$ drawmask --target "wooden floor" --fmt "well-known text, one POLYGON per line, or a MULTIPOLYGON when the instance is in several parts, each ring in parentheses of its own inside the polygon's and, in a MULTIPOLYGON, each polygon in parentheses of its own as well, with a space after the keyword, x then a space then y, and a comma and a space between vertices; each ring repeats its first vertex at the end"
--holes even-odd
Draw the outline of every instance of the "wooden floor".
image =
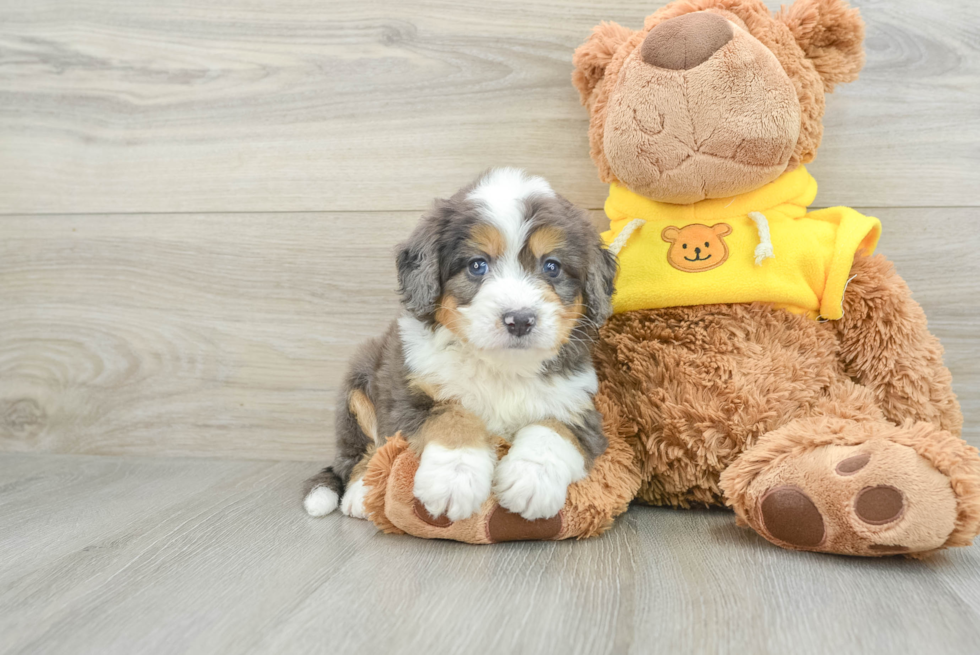
POLYGON ((0 553, 0 652, 21 654, 246 653, 669 653, 976 653, 980 638, 980 549, 960 550, 922 562, 896 558, 865 560, 793 553, 774 548, 750 531, 736 528, 731 515, 722 511, 680 511, 634 507, 603 538, 580 542, 521 543, 478 546, 378 534, 370 523, 335 515, 322 519, 307 518, 297 503, 296 481, 316 468, 304 463, 157 458, 9 455, 0 458, 0 553))
MULTIPOLYGON (((980 546, 925 561, 848 559, 785 552, 738 528, 729 513, 634 508, 603 538, 585 542, 470 546, 379 535, 366 523, 341 518, 309 519, 299 508, 301 479, 331 456, 332 401, 345 363, 358 341, 380 332, 397 310, 392 251, 434 196, 446 196, 487 166, 518 165, 549 178, 556 189, 600 216, 605 192, 588 157, 587 118, 570 83, 571 53, 601 19, 637 28, 661 0, 212 0, 0 0, 0 653, 397 653, 700 652, 980 653, 980 546)), ((811 170, 821 186, 816 206, 849 205, 883 219, 881 250, 895 262, 942 340, 966 418, 966 440, 980 447, 980 5, 972 0, 855 0, 867 22, 867 66, 858 81, 828 98, 825 139, 811 170)))

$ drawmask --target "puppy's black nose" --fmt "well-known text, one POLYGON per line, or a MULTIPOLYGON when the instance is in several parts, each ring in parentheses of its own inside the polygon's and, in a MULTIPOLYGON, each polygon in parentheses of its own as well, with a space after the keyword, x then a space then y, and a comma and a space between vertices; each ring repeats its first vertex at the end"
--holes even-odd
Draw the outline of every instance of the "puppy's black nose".
POLYGON ((509 333, 515 336, 523 336, 531 332, 536 321, 536 316, 535 312, 529 309, 521 309, 521 310, 509 312, 503 315, 503 322, 509 333))

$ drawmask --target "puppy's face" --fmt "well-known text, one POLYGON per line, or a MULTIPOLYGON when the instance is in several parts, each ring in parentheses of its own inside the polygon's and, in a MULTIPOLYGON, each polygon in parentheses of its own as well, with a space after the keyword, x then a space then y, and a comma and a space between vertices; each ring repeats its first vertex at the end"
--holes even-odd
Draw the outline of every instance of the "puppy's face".
POLYGON ((602 246, 599 236, 586 214, 555 194, 545 181, 510 168, 491 171, 446 201, 439 201, 398 254, 398 264, 403 302, 419 319, 442 325, 471 346, 485 350, 520 350, 554 353, 579 330, 597 327, 609 316, 615 260, 602 246))

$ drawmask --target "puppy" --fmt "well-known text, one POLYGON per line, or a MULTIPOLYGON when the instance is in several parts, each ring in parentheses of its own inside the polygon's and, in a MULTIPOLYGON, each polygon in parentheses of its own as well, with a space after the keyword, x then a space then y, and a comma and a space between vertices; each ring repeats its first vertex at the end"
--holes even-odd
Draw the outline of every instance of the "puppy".
POLYGON ((475 514, 493 490, 501 506, 530 520, 553 516, 564 506, 568 485, 585 477, 607 444, 593 400, 597 384, 590 349, 598 328, 610 314, 616 262, 601 241, 587 214, 556 194, 544 180, 510 168, 490 171, 449 199, 437 201, 396 255, 403 314, 383 336, 365 344, 353 359, 339 403, 336 427, 338 454, 333 465, 308 481, 304 505, 310 516, 323 516, 340 506, 346 515, 365 519, 363 475, 372 452, 388 437, 400 431, 420 458, 413 493, 431 515, 457 521, 475 514), (492 440, 496 435, 512 442, 508 453, 498 464, 492 440))

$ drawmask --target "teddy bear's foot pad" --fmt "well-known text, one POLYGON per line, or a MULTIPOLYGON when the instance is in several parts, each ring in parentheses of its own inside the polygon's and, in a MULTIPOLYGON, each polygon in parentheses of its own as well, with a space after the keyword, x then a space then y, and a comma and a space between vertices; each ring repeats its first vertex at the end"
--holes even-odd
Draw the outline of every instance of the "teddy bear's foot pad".
POLYGON ((487 523, 487 534, 490 541, 497 543, 511 541, 538 540, 551 540, 558 536, 562 529, 562 517, 561 512, 552 517, 533 520, 528 520, 498 505, 492 512, 487 523))
POLYGON ((797 549, 869 556, 929 551, 941 547, 956 525, 957 502, 948 478, 934 468, 911 448, 884 440, 873 440, 857 446, 825 446, 785 458, 760 475, 750 487, 758 498, 751 522, 768 539, 781 546, 797 549))
MULTIPOLYGON (((561 513, 549 518, 530 521, 496 504, 485 515, 472 517, 466 521, 485 521, 485 536, 488 543, 531 540, 553 540, 561 533, 563 525, 561 513)), ((414 503, 414 513, 417 518, 430 526, 437 528, 449 528, 455 524, 445 516, 433 517, 417 498, 414 503)))
POLYGON ((783 485, 769 490, 762 498, 760 508, 765 528, 777 540, 803 548, 812 548, 823 544, 826 534, 825 525, 819 510, 801 488, 783 485))

